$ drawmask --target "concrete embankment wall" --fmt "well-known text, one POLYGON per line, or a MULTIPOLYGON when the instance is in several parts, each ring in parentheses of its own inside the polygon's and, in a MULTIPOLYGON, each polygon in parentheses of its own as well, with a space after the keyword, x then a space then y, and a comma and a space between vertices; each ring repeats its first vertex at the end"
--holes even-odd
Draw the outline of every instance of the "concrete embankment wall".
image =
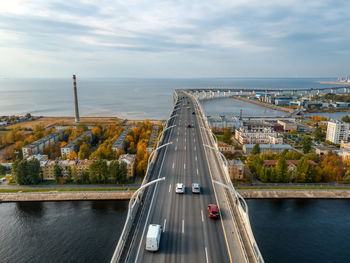
POLYGON ((111 192, 101 191, 99 192, 32 192, 28 193, 22 192, 24 193, 0 193, 0 201, 5 202, 14 202, 35 201, 63 201, 86 200, 129 200, 134 192, 132 191, 119 191, 111 192))
POLYGON ((250 100, 246 98, 235 96, 231 96, 235 99, 243 101, 250 103, 256 104, 265 107, 270 108, 276 110, 282 111, 290 113, 292 113, 295 111, 292 109, 276 106, 271 104, 264 103, 259 101, 250 100))
POLYGON ((337 198, 341 199, 350 198, 350 190, 337 190, 333 189, 325 190, 317 190, 319 189, 309 190, 304 189, 296 190, 289 190, 291 189, 285 190, 280 189, 272 190, 262 190, 257 189, 243 190, 238 189, 238 192, 246 199, 259 199, 270 198, 281 199, 294 198, 292 199, 299 198, 314 198, 337 199, 337 198))
MULTIPOLYGON (((38 201, 67 201, 90 200, 129 200, 134 192, 132 191, 101 191, 99 192, 47 192, 25 193, 0 193, 0 201, 5 202, 15 202, 38 201)), ((306 189, 295 190, 273 189, 275 190, 250 189, 248 190, 238 189, 238 191, 245 199, 260 199, 269 198, 273 199, 294 198, 310 198, 341 199, 350 198, 350 190, 335 190, 331 189, 327 190, 304 190, 306 189)))

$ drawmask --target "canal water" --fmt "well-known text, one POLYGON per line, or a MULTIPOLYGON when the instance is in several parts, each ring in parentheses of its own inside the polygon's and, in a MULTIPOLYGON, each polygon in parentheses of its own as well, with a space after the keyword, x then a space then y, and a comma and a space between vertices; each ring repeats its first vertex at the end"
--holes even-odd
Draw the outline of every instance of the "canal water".
MULTIPOLYGON (((41 202, 19 203, 0 203, 0 262, 11 262, 15 263, 28 262, 46 263, 50 262, 109 262, 112 255, 122 229, 127 210, 127 201, 75 201, 73 202, 41 202)), ((252 227, 257 241, 266 262, 278 263, 283 262, 317 262, 321 263, 335 262, 344 263, 349 262, 350 254, 349 246, 350 236, 350 200, 328 200, 294 199, 274 200, 270 199, 260 200, 247 200, 249 208, 252 227)))

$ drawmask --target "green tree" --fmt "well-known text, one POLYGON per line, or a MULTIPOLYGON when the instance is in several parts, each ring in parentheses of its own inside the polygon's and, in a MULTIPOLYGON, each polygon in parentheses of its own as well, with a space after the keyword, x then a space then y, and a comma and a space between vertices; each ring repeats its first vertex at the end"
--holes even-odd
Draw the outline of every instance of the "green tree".
POLYGON ((27 174, 28 180, 30 184, 37 184, 41 181, 40 174, 40 163, 38 160, 34 159, 27 161, 27 174))
POLYGON ((315 168, 309 163, 307 158, 306 157, 302 157, 299 162, 297 166, 296 178, 295 178, 297 182, 303 183, 306 182, 312 182, 314 181, 315 173, 315 168))
POLYGON ((53 168, 54 172, 54 177, 56 182, 58 183, 60 178, 62 177, 62 173, 61 168, 57 165, 59 164, 55 164, 53 168))
POLYGON ((299 160, 302 156, 302 154, 298 152, 291 150, 289 150, 285 155, 285 159, 288 160, 299 160))
POLYGON ((226 127, 223 135, 223 141, 228 144, 231 144, 232 143, 232 139, 231 139, 233 135, 229 127, 226 127))
POLYGON ((81 175, 80 175, 78 170, 76 166, 73 166, 72 171, 71 169, 72 175, 72 179, 75 184, 77 184, 81 182, 81 175))
POLYGON ((93 183, 107 183, 108 175, 108 171, 107 162, 104 160, 97 160, 90 164, 89 169, 89 178, 92 184, 93 183))
POLYGON ((310 152, 312 147, 312 141, 311 137, 307 136, 303 136, 301 143, 302 143, 302 147, 304 154, 306 154, 310 152))
POLYGON ((261 151, 260 148, 259 144, 255 144, 251 152, 251 154, 255 155, 256 154, 260 154, 261 151))
POLYGON ((276 164, 276 169, 275 167, 276 175, 276 181, 279 182, 289 182, 288 179, 288 166, 284 157, 282 155, 278 160, 276 164))
POLYGON ((127 181, 127 165, 123 160, 121 163, 120 161, 119 168, 119 173, 118 182, 123 183, 127 181))
POLYGON ((87 159, 89 158, 92 151, 91 146, 89 147, 85 142, 81 144, 78 155, 81 160, 87 159))
POLYGON ((343 116, 341 120, 344 122, 349 123, 350 123, 350 119, 349 115, 344 115, 346 116, 343 116))
POLYGON ((72 170, 71 166, 68 166, 67 171, 67 181, 68 183, 72 181, 72 170))
POLYGON ((27 179, 27 161, 25 160, 17 160, 13 163, 12 168, 12 173, 14 182, 20 185, 25 185, 29 184, 29 181, 27 179))
POLYGON ((316 128, 313 134, 315 139, 315 141, 319 142, 323 140, 324 140, 325 137, 321 127, 316 127, 316 128))
POLYGON ((6 175, 7 168, 4 166, 0 164, 0 175, 6 175))
POLYGON ((116 184, 118 181, 120 170, 119 168, 120 164, 119 166, 119 161, 115 160, 113 161, 111 161, 110 166, 110 172, 111 182, 114 184, 116 184))

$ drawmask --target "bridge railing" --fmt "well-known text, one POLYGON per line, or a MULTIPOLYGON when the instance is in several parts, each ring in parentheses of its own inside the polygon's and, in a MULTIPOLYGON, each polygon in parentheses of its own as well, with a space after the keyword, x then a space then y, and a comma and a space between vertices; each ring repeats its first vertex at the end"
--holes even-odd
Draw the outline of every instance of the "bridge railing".
MULTIPOLYGON (((127 240, 134 222, 136 214, 140 206, 139 200, 143 198, 144 190, 141 190, 139 194, 136 198, 134 205, 131 207, 129 216, 129 220, 126 221, 121 235, 118 241, 116 248, 112 257, 111 262, 112 263, 120 262, 121 257, 127 240)), ((157 159, 158 151, 156 151, 152 156, 146 171, 145 176, 142 182, 141 186, 145 185, 149 180, 151 176, 151 172, 153 169, 154 164, 156 159, 157 159)), ((173 107, 171 115, 174 111, 174 107, 177 100, 177 94, 178 93, 174 92, 174 96, 176 96, 176 100, 174 100, 174 101, 173 107)), ((164 139, 164 133, 162 133, 161 137, 159 140, 160 144, 164 139)), ((168 123, 167 121, 165 126, 164 129, 167 127, 168 123)), ((132 201, 131 199, 130 202, 132 201)))
MULTIPOLYGON (((231 193, 236 201, 238 212, 240 219, 244 226, 245 234, 249 241, 253 251, 256 261, 260 263, 264 262, 262 255, 259 249, 252 231, 250 223, 248 211, 248 207, 244 199, 235 189, 233 185, 229 175, 228 168, 225 164, 223 158, 219 155, 219 151, 217 143, 215 142, 213 133, 210 130, 210 136, 209 136, 211 143, 214 147, 216 149, 215 152, 217 159, 221 160, 221 167, 224 175, 225 183, 235 190, 235 194, 231 193)), ((187 93, 193 100, 199 109, 201 116, 202 120, 204 120, 205 127, 209 133, 210 128, 209 124, 202 108, 200 104, 196 98, 191 94, 187 93)))

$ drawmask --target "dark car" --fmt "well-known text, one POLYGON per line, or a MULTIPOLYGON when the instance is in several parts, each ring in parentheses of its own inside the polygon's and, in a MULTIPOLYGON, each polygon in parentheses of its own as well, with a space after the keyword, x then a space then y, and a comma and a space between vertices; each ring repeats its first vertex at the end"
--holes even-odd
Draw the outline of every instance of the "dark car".
POLYGON ((187 128, 191 128, 193 127, 189 124, 188 123, 187 128))
POLYGON ((192 112, 193 116, 195 113, 196 112, 192 112))
POLYGON ((208 210, 209 218, 219 218, 220 214, 219 216, 219 211, 217 206, 214 204, 209 204, 208 206, 208 210))

